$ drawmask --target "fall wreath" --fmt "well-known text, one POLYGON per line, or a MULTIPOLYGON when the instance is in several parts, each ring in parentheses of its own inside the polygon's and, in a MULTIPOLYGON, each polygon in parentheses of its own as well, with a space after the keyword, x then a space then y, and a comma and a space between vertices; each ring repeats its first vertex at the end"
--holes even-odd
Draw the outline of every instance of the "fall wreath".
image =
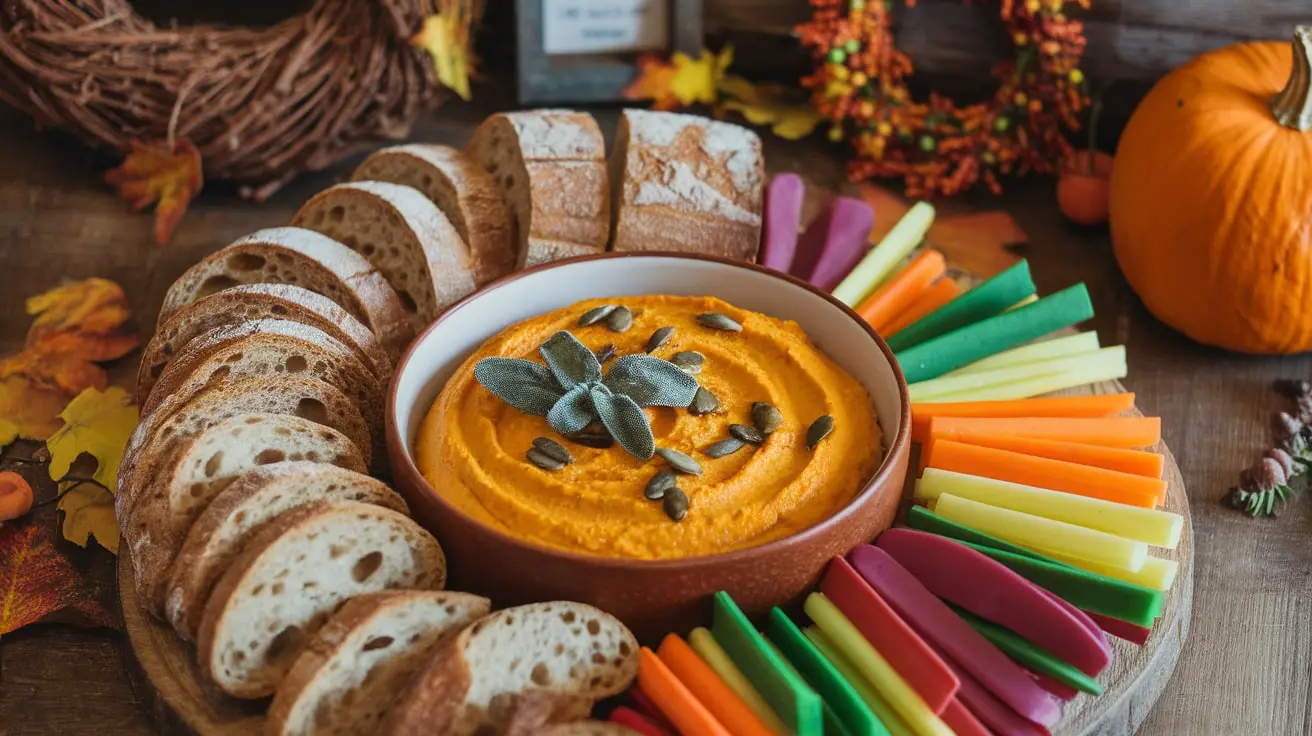
POLYGON ((157 238, 164 239, 200 185, 200 164, 207 176, 240 182, 244 195, 261 200, 302 171, 323 169, 371 141, 404 138, 421 112, 444 101, 450 88, 467 98, 467 46, 470 24, 478 20, 483 0, 316 0, 306 12, 267 28, 200 26, 185 28, 161 28, 137 13, 128 0, 9 0, 0 5, 0 99, 30 114, 40 125, 63 128, 95 148, 117 152, 128 159, 111 179, 139 208, 160 201, 157 238))

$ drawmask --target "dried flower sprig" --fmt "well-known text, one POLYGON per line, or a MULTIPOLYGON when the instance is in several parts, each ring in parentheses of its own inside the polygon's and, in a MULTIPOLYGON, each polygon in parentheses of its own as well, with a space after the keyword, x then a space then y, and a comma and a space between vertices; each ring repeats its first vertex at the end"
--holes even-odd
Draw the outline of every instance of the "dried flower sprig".
POLYGON ((1272 384, 1274 392, 1294 403, 1295 415, 1283 410, 1275 412, 1272 417, 1272 428, 1274 443, 1252 466, 1241 473, 1239 486, 1232 488, 1224 499, 1227 504, 1252 516, 1275 516, 1279 505, 1297 493, 1298 487, 1290 484, 1296 477, 1305 473, 1312 465, 1312 382, 1293 379, 1279 379, 1272 384))

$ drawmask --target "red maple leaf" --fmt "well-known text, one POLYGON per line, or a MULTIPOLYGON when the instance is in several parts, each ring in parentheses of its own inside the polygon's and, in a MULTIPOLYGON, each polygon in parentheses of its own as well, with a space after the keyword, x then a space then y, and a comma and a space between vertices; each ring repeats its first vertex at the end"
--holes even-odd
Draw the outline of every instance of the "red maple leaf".
POLYGON ((0 527, 0 636, 41 620, 55 613, 68 609, 75 610, 95 625, 112 626, 113 618, 65 554, 56 548, 53 531, 48 524, 38 522, 38 518, 30 517, 24 521, 7 523, 0 527))
POLYGON ((203 186, 201 154, 189 140, 181 139, 171 148, 165 143, 147 144, 135 140, 122 165, 106 173, 105 180, 116 187, 120 196, 132 203, 134 211, 140 211, 157 202, 155 216, 155 240, 161 246, 169 240, 173 230, 186 212, 189 204, 203 186))

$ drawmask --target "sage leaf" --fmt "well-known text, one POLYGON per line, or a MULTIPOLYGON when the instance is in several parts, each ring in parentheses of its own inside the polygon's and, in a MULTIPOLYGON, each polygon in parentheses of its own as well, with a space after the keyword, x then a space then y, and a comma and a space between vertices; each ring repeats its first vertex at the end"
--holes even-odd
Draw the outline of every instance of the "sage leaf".
POLYGON ((580 384, 570 389, 564 396, 559 399, 546 415, 548 423, 553 429, 562 434, 569 434, 581 431, 593 421, 592 402, 588 385, 580 384))
POLYGON ((600 381, 602 377, 601 366, 595 354, 567 331, 557 331, 538 350, 563 390, 569 390, 577 384, 584 384, 600 381))
POLYGON ((536 416, 546 416, 564 393, 560 388, 549 369, 542 365, 528 360, 498 357, 491 357, 480 360, 475 366, 474 373, 476 381, 494 395, 519 411, 536 416))
POLYGON ((645 414, 640 406, 629 396, 619 393, 614 393, 602 386, 594 386, 591 392, 592 402, 598 417, 614 439, 629 453, 643 460, 650 459, 655 452, 655 440, 645 414))
POLYGON ((613 391, 628 397, 641 407, 655 406, 676 407, 687 407, 692 401, 698 388, 698 381, 671 362, 645 355, 627 355, 616 360, 608 372, 603 384, 613 391))

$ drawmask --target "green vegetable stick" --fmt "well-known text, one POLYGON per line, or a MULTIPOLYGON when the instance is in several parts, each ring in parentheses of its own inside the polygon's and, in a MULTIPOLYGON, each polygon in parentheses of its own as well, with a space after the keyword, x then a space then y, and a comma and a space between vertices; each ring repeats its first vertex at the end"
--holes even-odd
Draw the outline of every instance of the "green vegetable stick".
POLYGON ((828 661, 835 667, 860 695, 865 702, 886 727, 892 736, 917 736, 860 672, 816 626, 812 625, 804 629, 804 634, 828 661))
POLYGON ((894 352, 905 350, 920 343, 1001 313, 1036 292, 1027 261, 1022 260, 888 338, 887 343, 894 352))
POLYGON ((936 378, 950 371, 1054 331, 1093 317, 1093 308, 1085 285, 1081 283, 1015 310, 1005 312, 916 345, 895 355, 909 384, 936 378))
POLYGON ((1103 691, 1102 686, 1094 679, 1067 662, 1009 630, 952 605, 953 610, 968 624, 1010 658, 1019 664, 1035 672, 1043 674, 1083 692, 1096 696, 1101 695, 1103 691))
POLYGON ((832 295, 850 307, 854 307, 874 292, 877 287, 888 278, 896 267, 923 239, 934 221, 934 207, 926 202, 918 202, 906 213, 884 237, 833 290, 832 295))

